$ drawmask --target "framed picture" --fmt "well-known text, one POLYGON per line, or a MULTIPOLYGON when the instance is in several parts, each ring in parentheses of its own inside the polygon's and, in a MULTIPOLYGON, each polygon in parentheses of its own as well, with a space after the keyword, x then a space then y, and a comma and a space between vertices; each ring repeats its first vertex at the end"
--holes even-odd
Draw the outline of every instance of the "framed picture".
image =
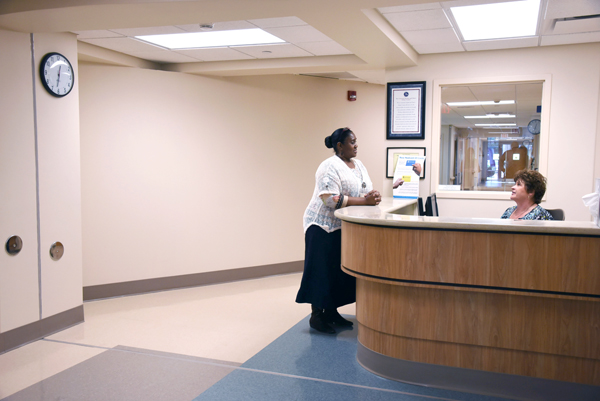
MULTIPOLYGON (((399 155, 414 156, 426 156, 426 147, 391 147, 387 148, 386 167, 386 178, 393 178, 398 158, 399 155)), ((426 171, 426 159, 421 172, 420 179, 424 179, 426 171)))
POLYGON ((425 96, 426 82, 422 81, 421 82, 387 83, 387 139, 424 139, 425 117, 425 96))

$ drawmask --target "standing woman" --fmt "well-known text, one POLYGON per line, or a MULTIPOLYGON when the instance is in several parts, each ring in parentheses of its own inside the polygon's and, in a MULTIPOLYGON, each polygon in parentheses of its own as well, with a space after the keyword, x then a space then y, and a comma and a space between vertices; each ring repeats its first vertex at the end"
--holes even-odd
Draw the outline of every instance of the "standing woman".
POLYGON ((299 291, 296 299, 296 303, 311 303, 312 313, 310 320, 310 327, 324 333, 335 333, 333 326, 350 327, 353 323, 343 318, 337 311, 338 307, 355 302, 356 296, 355 291, 356 287, 355 278, 341 271, 341 220, 334 216, 334 210, 353 205, 378 205, 382 199, 378 191, 374 191, 370 178, 364 165, 355 158, 357 154, 357 138, 349 128, 340 128, 324 139, 326 147, 334 149, 335 155, 322 162, 316 173, 316 184, 312 198, 304 214, 305 248, 305 256, 304 271, 299 291))

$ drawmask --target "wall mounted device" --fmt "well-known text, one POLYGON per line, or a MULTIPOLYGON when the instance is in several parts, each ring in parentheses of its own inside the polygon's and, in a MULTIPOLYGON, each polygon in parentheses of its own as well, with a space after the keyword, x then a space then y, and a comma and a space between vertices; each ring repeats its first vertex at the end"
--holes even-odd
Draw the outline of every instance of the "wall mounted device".
POLYGON ((19 253, 21 251, 23 243, 21 238, 16 235, 12 235, 7 241, 5 245, 6 252, 11 255, 15 255, 19 253))

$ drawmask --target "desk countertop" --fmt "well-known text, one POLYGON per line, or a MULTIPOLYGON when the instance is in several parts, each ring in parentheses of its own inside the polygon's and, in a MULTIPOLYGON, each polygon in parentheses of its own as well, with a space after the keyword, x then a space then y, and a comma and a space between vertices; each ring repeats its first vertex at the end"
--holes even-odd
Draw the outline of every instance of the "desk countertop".
POLYGON ((417 203, 416 199, 405 199, 383 198, 381 203, 377 206, 351 206, 336 211, 335 215, 343 221, 362 224, 397 227, 402 228, 482 231, 532 233, 596 236, 600 237, 600 228, 590 221, 531 221, 494 218, 474 218, 432 217, 397 214, 404 208, 417 203))

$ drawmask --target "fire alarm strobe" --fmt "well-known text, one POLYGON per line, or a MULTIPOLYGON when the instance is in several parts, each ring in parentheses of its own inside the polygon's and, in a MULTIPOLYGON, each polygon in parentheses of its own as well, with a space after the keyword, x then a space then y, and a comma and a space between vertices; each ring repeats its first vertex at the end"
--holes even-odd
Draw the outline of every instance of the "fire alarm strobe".
POLYGON ((357 99, 356 91, 348 91, 348 101, 356 101, 357 99))

